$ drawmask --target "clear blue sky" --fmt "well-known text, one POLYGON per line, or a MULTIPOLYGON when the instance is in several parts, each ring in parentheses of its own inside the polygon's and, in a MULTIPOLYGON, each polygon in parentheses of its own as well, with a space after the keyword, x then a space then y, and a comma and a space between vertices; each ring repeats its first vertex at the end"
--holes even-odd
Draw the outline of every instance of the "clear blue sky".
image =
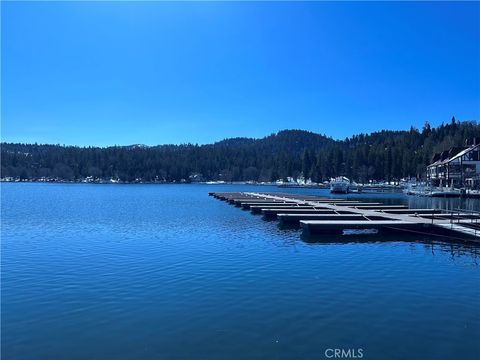
POLYGON ((480 3, 409 2, 405 3, 245 2, 168 3, 160 2, 2 2, 1 68, 2 141, 53 143, 81 145, 205 143, 236 136, 261 137, 285 128, 299 128, 321 133, 337 138, 384 129, 407 129, 412 125, 420 128, 427 121, 434 125, 449 121, 453 114, 460 120, 478 120, 480 112, 480 26, 480 3))

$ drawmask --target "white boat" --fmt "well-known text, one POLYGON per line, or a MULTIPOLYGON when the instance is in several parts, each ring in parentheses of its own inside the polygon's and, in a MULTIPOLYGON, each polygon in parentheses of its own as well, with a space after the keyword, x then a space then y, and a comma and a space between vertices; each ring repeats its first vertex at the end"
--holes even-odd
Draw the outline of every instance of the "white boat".
POLYGON ((349 187, 349 192, 354 193, 361 193, 363 190, 363 186, 359 184, 354 181, 351 181, 349 187))
POLYGON ((407 183, 405 189, 402 191, 407 195, 426 196, 430 196, 430 195, 432 191, 432 187, 429 185, 425 183, 421 182, 413 182, 411 183, 407 183))
POLYGON ((429 195, 427 196, 436 197, 460 197, 461 193, 460 189, 456 189, 447 187, 436 187, 438 188, 433 188, 429 195))
POLYGON ((343 176, 330 180, 330 189, 331 193, 348 193, 350 188, 350 180, 347 178, 343 176))

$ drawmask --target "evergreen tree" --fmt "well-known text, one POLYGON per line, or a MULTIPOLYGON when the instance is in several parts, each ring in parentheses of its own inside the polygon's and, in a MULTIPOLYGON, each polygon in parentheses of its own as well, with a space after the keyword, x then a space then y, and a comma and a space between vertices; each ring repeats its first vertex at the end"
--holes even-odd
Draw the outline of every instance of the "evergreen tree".
POLYGON ((122 181, 190 181, 195 173, 205 180, 239 181, 244 180, 269 181, 302 175, 317 182, 325 181, 332 177, 346 175, 354 180, 365 182, 371 179, 396 180, 403 177, 424 176, 426 167, 435 152, 447 150, 452 146, 465 146, 465 140, 480 136, 480 126, 475 122, 459 122, 453 117, 449 123, 433 128, 426 122, 421 132, 414 128, 407 131, 382 131, 369 134, 361 134, 339 141, 324 136, 301 130, 287 130, 259 139, 238 138, 225 140, 209 145, 166 145, 149 147, 143 146, 116 146, 104 148, 51 145, 1 143, 1 176, 25 180, 34 180, 42 178, 75 181, 91 178, 98 179, 118 179, 122 181))

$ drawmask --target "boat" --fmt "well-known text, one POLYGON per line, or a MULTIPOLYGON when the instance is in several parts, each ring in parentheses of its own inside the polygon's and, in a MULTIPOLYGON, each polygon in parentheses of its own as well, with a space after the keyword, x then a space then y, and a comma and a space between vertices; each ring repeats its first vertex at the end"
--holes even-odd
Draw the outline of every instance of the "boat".
POLYGON ((430 196, 432 192, 432 188, 429 184, 422 182, 410 182, 412 183, 407 183, 403 191, 406 195, 426 196, 430 196))
POLYGON ((353 181, 351 181, 349 187, 349 192, 354 193, 362 193, 363 191, 363 185, 361 185, 353 181))
POLYGON ((433 188, 429 195, 427 196, 436 197, 460 197, 462 194, 460 189, 456 189, 447 187, 436 187, 438 188, 433 188))
POLYGON ((340 176, 335 178, 330 181, 330 192, 333 193, 348 193, 350 188, 350 180, 344 176, 340 176))

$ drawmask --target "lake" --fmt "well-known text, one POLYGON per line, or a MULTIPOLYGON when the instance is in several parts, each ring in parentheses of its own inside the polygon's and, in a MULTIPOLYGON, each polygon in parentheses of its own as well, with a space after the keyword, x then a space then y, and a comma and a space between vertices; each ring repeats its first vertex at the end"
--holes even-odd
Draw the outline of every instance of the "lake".
MULTIPOLYGON (((413 236, 383 239, 376 237, 370 242, 357 242, 354 236, 343 241, 303 242, 298 229, 279 229, 277 222, 268 221, 208 196, 209 191, 275 191, 330 195, 324 190, 286 189, 265 186, 231 185, 116 185, 5 183, 1 185, 2 359, 315 359, 328 359, 334 349, 353 350, 349 353, 365 359, 472 359, 480 357, 480 293, 479 248, 413 236)), ((479 200, 441 199, 407 197, 402 194, 359 194, 352 197, 420 207, 480 210, 479 200)))

